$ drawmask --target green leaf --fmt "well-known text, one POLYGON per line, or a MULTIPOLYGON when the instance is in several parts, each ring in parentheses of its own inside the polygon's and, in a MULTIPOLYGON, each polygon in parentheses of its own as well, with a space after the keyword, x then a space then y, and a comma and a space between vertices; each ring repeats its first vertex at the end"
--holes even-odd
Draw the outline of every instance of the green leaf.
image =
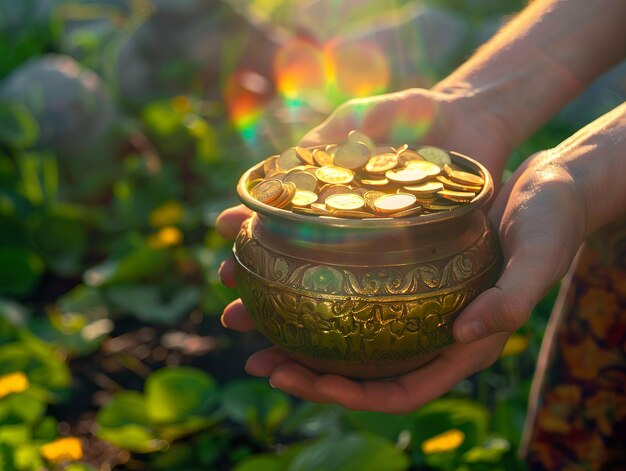
POLYGON ((31 426, 38 422, 45 413, 46 405, 34 392, 28 390, 18 394, 11 394, 5 397, 0 400, 0 425, 14 424, 29 425, 29 431, 31 426))
POLYGON ((246 425, 253 436, 259 438, 263 435, 273 433, 284 420, 288 417, 292 410, 291 403, 287 396, 283 393, 270 387, 265 380, 245 379, 229 383, 224 389, 222 395, 222 407, 224 411, 231 420, 246 425))
POLYGON ((23 248, 15 247, 11 248, 7 247, 0 247, 0 295, 17 296, 21 297, 30 294, 36 286, 44 270, 44 265, 41 259, 33 252, 23 248))
POLYGON ((8 444, 0 443, 0 469, 4 471, 17 471, 14 460, 12 447, 8 444))
POLYGON ((310 437, 328 434, 338 434, 343 433, 344 429, 343 418, 348 411, 339 405, 331 404, 322 404, 303 401, 297 407, 288 417, 281 426, 281 432, 288 435, 298 434, 310 437))
POLYGON ((351 424, 355 431, 366 432, 384 437, 388 440, 395 442, 402 431, 407 430, 411 430, 413 421, 409 415, 393 415, 374 412, 348 411, 346 414, 346 420, 351 424))
POLYGON ((189 443, 175 443, 166 449, 151 456, 150 469, 161 470, 166 470, 183 469, 188 465, 192 464, 194 456, 194 448, 189 443))
POLYGON ((111 443, 121 448, 140 453, 148 453, 162 449, 167 446, 166 442, 157 438, 147 413, 145 399, 141 393, 134 391, 122 391, 115 394, 109 403, 102 407, 98 413, 97 418, 99 429, 97 433, 98 437, 111 443))
POLYGON ((167 264, 169 257, 167 251, 163 250, 153 249, 146 247, 139 247, 121 258, 108 260, 86 271, 84 275, 84 280, 86 285, 95 287, 104 286, 116 283, 131 283, 151 276, 155 276, 163 272, 167 264))
POLYGON ((0 375, 22 370, 27 375, 32 387, 36 386, 53 394, 58 394, 66 391, 70 383, 70 374, 68 366, 54 354, 50 347, 30 334, 21 341, 8 343, 0 346, 0 375))
POLYGON ((278 456, 266 455, 254 455, 243 460, 233 468, 233 471, 284 471, 286 468, 285 460, 278 456))
POLYGON ((464 454, 462 458, 465 463, 497 463, 501 461, 505 454, 509 452, 511 448, 510 442, 502 438, 497 437, 489 440, 482 446, 473 447, 464 454))
POLYGON ((24 149, 31 146, 37 141, 39 133, 39 128, 37 123, 27 108, 22 103, 12 103, 0 102, 0 142, 17 149, 24 149))
POLYGON ((13 447, 29 442, 31 438, 31 431, 29 425, 21 424, 12 424, 10 425, 4 425, 0 426, 0 444, 7 444, 13 447))
POLYGON ((121 310, 133 315, 137 318, 148 323, 152 322, 167 325, 172 325, 178 322, 192 310, 199 300, 199 290, 194 287, 187 287, 179 289, 170 300, 164 300, 161 291, 161 287, 157 285, 138 285, 117 285, 107 288, 106 293, 111 303, 121 310))
POLYGON ((409 466, 409 458, 406 454, 399 450, 390 442, 380 437, 367 434, 352 433, 338 437, 329 437, 303 449, 293 460, 287 469, 289 471, 334 471, 357 470, 395 471, 407 470, 409 466))
POLYGON ((145 390, 147 414, 154 423, 180 423, 190 419, 207 417, 217 403, 218 393, 215 382, 211 376, 198 369, 190 367, 178 367, 174 368, 163 368, 152 373, 146 380, 145 390))
POLYGON ((33 443, 25 443, 16 447, 14 455, 17 468, 21 470, 36 470, 45 469, 45 464, 40 452, 40 445, 33 443))

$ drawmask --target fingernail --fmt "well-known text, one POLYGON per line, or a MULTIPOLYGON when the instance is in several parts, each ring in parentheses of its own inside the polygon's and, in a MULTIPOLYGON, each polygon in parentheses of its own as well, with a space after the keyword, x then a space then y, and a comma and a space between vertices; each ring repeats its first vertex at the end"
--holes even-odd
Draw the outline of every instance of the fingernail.
POLYGON ((276 386, 272 383, 271 378, 268 381, 268 382, 270 386, 271 387, 275 389, 276 389, 276 386))
POLYGON ((485 326, 481 320, 477 319, 473 319, 464 323, 459 326, 457 333, 457 339, 463 343, 469 343, 480 339, 487 336, 488 332, 485 326))

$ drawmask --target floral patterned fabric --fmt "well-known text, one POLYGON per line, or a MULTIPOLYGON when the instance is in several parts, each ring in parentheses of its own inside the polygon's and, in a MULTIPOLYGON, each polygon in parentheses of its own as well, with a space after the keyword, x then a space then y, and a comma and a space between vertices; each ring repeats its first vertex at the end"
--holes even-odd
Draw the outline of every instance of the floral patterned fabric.
POLYGON ((575 264, 565 280, 546 333, 533 383, 529 405, 529 412, 522 449, 532 470, 626 470, 626 219, 612 224, 593 236, 581 249, 575 264))

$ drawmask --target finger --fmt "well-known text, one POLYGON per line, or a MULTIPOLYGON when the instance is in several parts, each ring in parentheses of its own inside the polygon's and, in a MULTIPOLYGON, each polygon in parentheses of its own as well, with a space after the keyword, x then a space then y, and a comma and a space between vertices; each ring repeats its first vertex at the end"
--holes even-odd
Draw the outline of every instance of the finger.
POLYGON ((439 114, 438 106, 434 100, 423 92, 413 90, 393 93, 362 99, 352 100, 341 106, 323 123, 304 136, 301 142, 301 146, 311 146, 345 141, 350 130, 356 129, 362 131, 376 142, 405 142, 410 143, 435 141, 440 138, 442 124, 438 118, 439 114))
POLYGON ((284 363, 293 362, 293 360, 285 350, 279 347, 275 346, 254 353, 249 358, 246 364, 245 369, 248 374, 260 377, 270 377, 273 371, 284 363))
POLYGON ((253 330, 257 327, 245 308, 240 298, 226 306, 221 317, 221 322, 224 327, 237 331, 244 332, 253 330))
POLYGON ((393 381, 369 381, 361 382, 335 375, 323 375, 316 380, 314 386, 316 391, 329 400, 340 404, 349 409, 374 411, 395 414, 408 413, 446 393, 461 380, 490 365, 498 358, 508 334, 499 334, 469 345, 457 344, 446 349, 431 362, 410 373, 404 375, 393 381))
POLYGON ((332 401, 316 389, 315 385, 319 375, 298 363, 293 361, 286 362, 276 368, 272 373, 270 380, 271 385, 282 390, 287 393, 312 402, 325 403, 332 401))
POLYGON ((230 239, 234 239, 237 235, 244 220, 248 218, 253 211, 242 205, 237 205, 239 206, 232 207, 225 210, 218 216, 215 225, 217 232, 224 237, 230 239))
POLYGON ((223 261, 218 269, 218 273, 220 277, 221 281, 226 287, 231 288, 236 288, 235 271, 235 263, 233 259, 228 259, 223 261))

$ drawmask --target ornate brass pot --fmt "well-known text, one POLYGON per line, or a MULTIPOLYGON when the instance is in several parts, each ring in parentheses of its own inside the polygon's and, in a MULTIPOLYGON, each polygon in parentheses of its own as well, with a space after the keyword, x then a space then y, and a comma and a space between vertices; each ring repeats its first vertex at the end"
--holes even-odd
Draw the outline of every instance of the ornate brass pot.
POLYGON ((242 226, 234 246, 237 282, 242 301, 256 322, 259 331, 271 341, 289 351, 297 361, 319 371, 336 373, 357 378, 381 378, 395 376, 411 370, 429 361, 452 342, 451 327, 456 316, 481 292, 494 285, 501 267, 501 259, 496 236, 482 209, 493 195, 493 182, 488 172, 480 163, 459 154, 451 153, 454 162, 484 176, 486 185, 473 201, 451 211, 396 219, 344 219, 328 217, 314 217, 268 206, 253 199, 247 191, 248 183, 259 174, 262 164, 253 167, 242 176, 238 186, 238 193, 243 202, 256 212, 242 226))

